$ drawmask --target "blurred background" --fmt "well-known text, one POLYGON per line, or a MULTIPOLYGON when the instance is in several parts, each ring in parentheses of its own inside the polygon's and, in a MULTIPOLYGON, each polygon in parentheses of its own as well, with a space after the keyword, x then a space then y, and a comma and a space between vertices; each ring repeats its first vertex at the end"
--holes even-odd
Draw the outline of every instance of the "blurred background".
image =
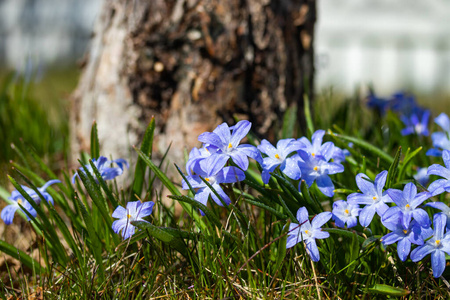
MULTIPOLYGON (((428 1, 390 0, 368 0, 364 1, 344 0, 340 1, 326 0, 317 1, 318 17, 315 40, 316 56, 316 90, 332 87, 339 92, 352 93, 358 85, 372 83, 379 92, 389 94, 399 89, 406 89, 425 94, 446 93, 450 92, 450 23, 448 19, 450 15, 450 2, 445 0, 428 1)), ((48 70, 72 67, 82 59, 90 39, 95 19, 101 8, 102 0, 1 0, 0 5, 0 64, 2 71, 13 70, 24 73, 31 68, 38 78, 48 70)))
MULTIPOLYGON (((398 91, 407 91, 415 94, 419 102, 433 109, 436 113, 440 110, 449 113, 450 75, 450 1, 368 0, 364 1, 344 0, 317 0, 317 19, 315 40, 316 90, 318 96, 332 92, 334 98, 343 100, 353 95, 363 95, 368 91, 363 87, 372 86, 379 95, 386 97, 398 91)), ((69 97, 76 85, 84 55, 92 35, 93 26, 102 6, 102 0, 1 0, 0 5, 0 146, 0 161, 1 171, 7 171, 3 165, 18 154, 10 146, 21 138, 34 147, 38 154, 44 157, 47 163, 58 163, 64 160, 68 147, 68 125, 69 97)))

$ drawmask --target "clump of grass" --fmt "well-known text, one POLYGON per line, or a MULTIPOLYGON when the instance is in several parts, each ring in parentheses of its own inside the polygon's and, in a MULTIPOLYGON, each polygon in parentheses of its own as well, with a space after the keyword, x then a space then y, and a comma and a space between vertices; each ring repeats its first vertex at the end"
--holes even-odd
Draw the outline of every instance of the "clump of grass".
MULTIPOLYGON (((41 287, 46 298, 99 298, 130 299, 153 298, 198 298, 205 299, 230 298, 268 299, 329 298, 369 298, 381 295, 393 297, 447 297, 447 270, 441 278, 434 279, 430 272, 429 258, 417 264, 409 260, 403 262, 397 257, 395 246, 383 246, 379 239, 388 232, 377 217, 367 229, 359 225, 349 230, 338 228, 330 221, 328 225, 329 239, 317 240, 321 261, 313 263, 303 243, 286 250, 286 242, 291 224, 297 222, 296 215, 298 208, 305 207, 313 215, 330 210, 334 202, 356 191, 355 175, 362 172, 372 177, 384 170, 390 171, 388 186, 399 188, 405 183, 413 181, 414 168, 432 161, 415 145, 417 137, 401 136, 402 125, 393 113, 382 118, 368 111, 359 115, 360 102, 347 102, 338 107, 338 114, 314 123, 311 116, 325 114, 318 103, 313 112, 306 110, 308 128, 304 134, 309 137, 318 128, 328 129, 326 139, 351 152, 345 163, 345 171, 332 177, 336 189, 333 197, 327 197, 313 184, 309 189, 305 184, 287 177, 281 172, 275 170, 267 186, 262 183, 259 165, 253 161, 245 173, 246 179, 237 184, 224 183, 222 187, 232 200, 230 206, 204 205, 194 200, 195 190, 182 191, 179 184, 171 182, 160 167, 151 160, 154 120, 149 125, 140 148, 136 148, 139 159, 130 168, 131 175, 129 186, 119 187, 115 181, 106 181, 92 160, 81 163, 86 164, 75 183, 71 182, 72 174, 64 170, 58 177, 33 149, 21 147, 22 156, 12 164, 11 183, 28 201, 33 201, 19 183, 27 185, 34 190, 48 180, 59 177, 63 183, 47 188, 55 203, 54 207, 42 199, 40 206, 35 205, 37 217, 30 216, 29 223, 36 235, 35 246, 41 255, 33 258, 31 251, 21 251, 0 240, 0 250, 19 260, 20 268, 9 269, 10 281, 3 281, 0 287, 5 295, 26 296, 41 287), (126 207, 127 203, 136 200, 155 201, 154 213, 143 221, 130 222, 141 230, 131 238, 124 240, 112 229, 112 213, 119 205, 126 207), (182 215, 178 217, 174 215, 174 205, 166 207, 161 199, 162 191, 153 184, 158 179, 183 209, 182 215), (389 128, 388 138, 383 128, 389 128)), ((91 158, 100 158, 97 130, 94 123, 91 136, 91 158)), ((10 193, 0 188, 0 196, 6 200, 10 193)), ((431 147, 431 140, 423 139, 420 146, 431 147)), ((294 114, 283 121, 295 125, 294 114)), ((295 132, 287 125, 284 133, 295 132)))

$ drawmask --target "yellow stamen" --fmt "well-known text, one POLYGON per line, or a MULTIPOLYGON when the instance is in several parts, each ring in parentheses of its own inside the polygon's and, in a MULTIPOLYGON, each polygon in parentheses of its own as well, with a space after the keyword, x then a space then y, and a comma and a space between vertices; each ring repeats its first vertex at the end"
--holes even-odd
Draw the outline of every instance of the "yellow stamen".
POLYGON ((17 201, 18 204, 22 205, 22 201, 23 200, 19 199, 17 201))
POLYGON ((205 180, 209 182, 211 180, 209 178, 205 178, 205 180))
POLYGON ((309 231, 307 230, 305 230, 305 234, 309 234, 309 231))
POLYGON ((405 208, 410 208, 410 205, 408 204, 406 204, 405 208))
POLYGON ((280 158, 279 154, 275 154, 275 158, 279 159, 280 158))
POLYGON ((314 171, 318 171, 319 167, 315 166, 314 169, 314 171))
POLYGON ((311 153, 311 154, 314 158, 316 154, 315 153, 311 153))
POLYGON ((378 199, 377 198, 375 195, 373 198, 374 201, 378 199))
POLYGON ((131 219, 133 217, 129 214, 127 214, 127 219, 131 219))
POLYGON ((438 246, 440 244, 440 240, 437 240, 435 241, 438 246))
POLYGON ((403 233, 406 234, 407 234, 408 231, 407 230, 403 230, 403 233))
POLYGON ((349 214, 349 210, 347 209, 346 208, 344 212, 346 213, 344 214, 349 214))
POLYGON ((233 147, 231 143, 229 143, 228 148, 232 148, 233 147))

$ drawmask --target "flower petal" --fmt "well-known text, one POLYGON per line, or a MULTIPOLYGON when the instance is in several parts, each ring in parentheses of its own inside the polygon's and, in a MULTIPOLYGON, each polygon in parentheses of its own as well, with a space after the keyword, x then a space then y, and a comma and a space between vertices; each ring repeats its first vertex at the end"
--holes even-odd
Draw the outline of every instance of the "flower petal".
POLYGON ((318 248, 314 239, 309 239, 306 244, 307 251, 310 256, 312 260, 312 261, 317 262, 320 260, 320 256, 318 248))
POLYGON ((12 205, 8 205, 2 209, 0 217, 4 221, 6 225, 10 225, 13 221, 14 215, 17 209, 19 208, 17 204, 10 204, 12 205))
POLYGON ((300 207, 297 212, 296 217, 299 222, 300 226, 301 225, 306 222, 309 221, 309 217, 308 212, 306 208, 307 207, 300 207))
POLYGON ((445 254, 443 251, 437 250, 431 254, 431 261, 433 273, 433 275, 436 279, 437 278, 441 276, 445 269, 446 262, 445 258, 445 254))
POLYGON ((399 240, 399 241, 397 245, 397 250, 399 257, 402 260, 400 261, 405 261, 407 258, 410 252, 411 248, 411 242, 407 239, 406 238, 399 240))

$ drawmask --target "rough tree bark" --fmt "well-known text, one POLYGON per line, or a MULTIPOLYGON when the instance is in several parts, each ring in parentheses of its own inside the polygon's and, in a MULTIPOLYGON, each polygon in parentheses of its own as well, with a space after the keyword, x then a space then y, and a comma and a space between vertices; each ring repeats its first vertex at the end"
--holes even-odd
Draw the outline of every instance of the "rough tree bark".
MULTIPOLYGON (((157 126, 155 145, 158 151, 164 152, 172 141, 171 162, 183 163, 183 147, 199 146, 198 135, 225 121, 234 124, 233 116, 253 121, 253 129, 258 135, 273 138, 273 130, 279 125, 283 114, 289 106, 298 105, 301 109, 304 92, 311 96, 313 84, 313 36, 316 13, 314 0, 141 0, 133 1, 117 0, 105 2, 94 32, 94 36, 79 84, 73 96, 73 107, 71 117, 71 136, 72 156, 75 160, 81 151, 89 150, 89 134, 93 119, 97 122, 103 154, 127 158, 131 152, 130 145, 137 144, 152 115, 156 117, 157 126)), ((303 114, 299 108, 300 121, 303 114)))

